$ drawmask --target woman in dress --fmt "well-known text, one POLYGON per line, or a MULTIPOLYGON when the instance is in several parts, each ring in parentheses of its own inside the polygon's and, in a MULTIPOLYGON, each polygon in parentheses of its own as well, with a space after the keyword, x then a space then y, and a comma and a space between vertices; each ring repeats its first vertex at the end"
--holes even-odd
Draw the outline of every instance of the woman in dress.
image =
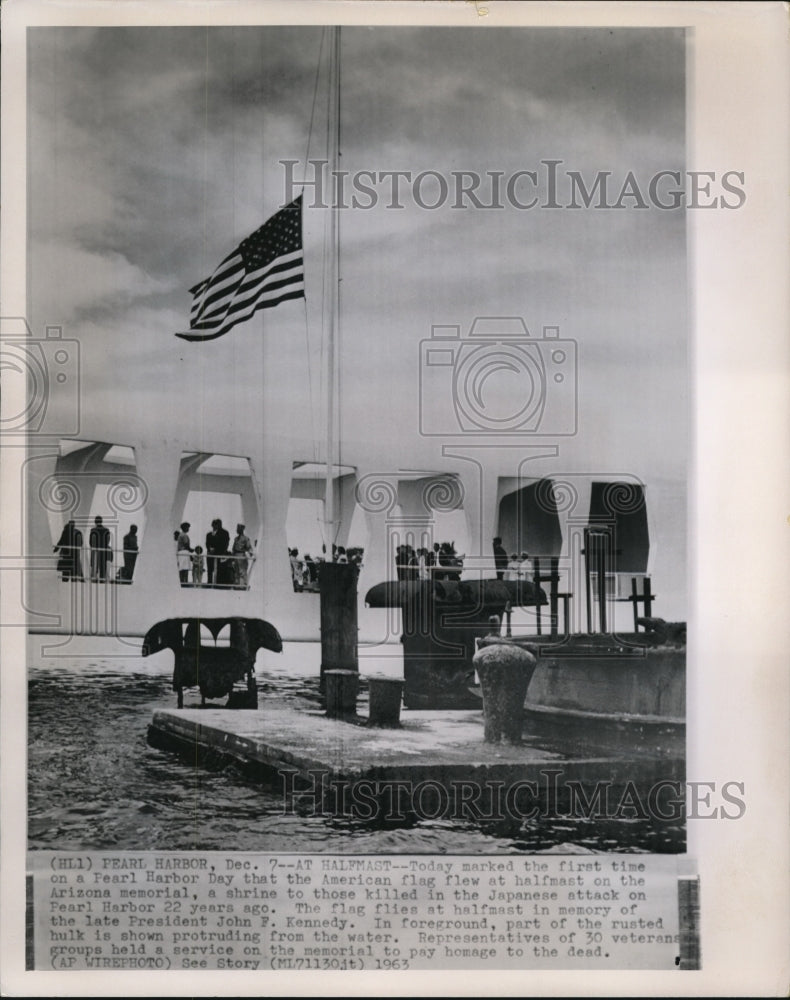
POLYGON ((81 551, 83 543, 82 533, 77 529, 74 520, 70 520, 64 528, 54 549, 59 555, 56 572, 60 573, 63 581, 83 580, 81 561, 81 551))
POLYGON ((189 522, 185 522, 180 525, 180 532, 176 544, 178 569, 181 586, 187 586, 189 582, 189 574, 192 563, 192 548, 188 532, 191 526, 189 522))

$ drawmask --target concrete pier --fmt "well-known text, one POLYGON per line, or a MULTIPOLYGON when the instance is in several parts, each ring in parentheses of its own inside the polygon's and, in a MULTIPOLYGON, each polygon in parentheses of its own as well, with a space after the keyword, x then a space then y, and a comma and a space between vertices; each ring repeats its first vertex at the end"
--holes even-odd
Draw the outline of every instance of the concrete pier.
POLYGON ((381 729, 328 718, 319 710, 266 702, 255 712, 241 712, 219 708, 156 711, 147 736, 151 746, 187 754, 192 761, 233 762, 247 766, 254 778, 278 786, 281 782, 277 772, 287 772, 309 782, 319 770, 335 779, 389 781, 433 782, 445 786, 461 781, 517 783, 531 781, 540 783, 547 769, 560 772, 559 782, 579 781, 591 785, 603 780, 619 786, 631 782, 646 788, 658 781, 684 780, 682 744, 674 745, 670 736, 652 733, 640 740, 632 729, 624 739, 616 733, 591 739, 582 732, 543 731, 530 721, 518 745, 484 744, 482 711, 467 710, 407 712, 398 729, 381 729))

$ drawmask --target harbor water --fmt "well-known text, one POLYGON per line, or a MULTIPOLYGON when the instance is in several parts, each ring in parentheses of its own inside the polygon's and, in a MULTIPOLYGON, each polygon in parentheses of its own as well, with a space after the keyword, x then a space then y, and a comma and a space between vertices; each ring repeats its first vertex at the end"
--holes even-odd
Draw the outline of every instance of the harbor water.
MULTIPOLYGON (((207 850, 355 854, 375 853, 484 854, 568 851, 676 853, 685 848, 685 823, 623 815, 612 818, 543 817, 503 821, 423 819, 373 826, 345 816, 295 814, 284 800, 282 789, 252 782, 239 767, 218 762, 215 769, 148 746, 146 732, 155 711, 176 706, 171 686, 172 656, 169 651, 144 660, 139 654, 139 640, 127 640, 108 651, 107 639, 78 638, 54 647, 34 636, 28 659, 28 836, 30 849, 86 850, 207 850)), ((281 656, 262 651, 256 664, 260 699, 317 703, 320 648, 316 643, 290 643, 281 656)), ((360 651, 361 671, 397 675, 403 670, 399 645, 360 651)), ((545 728, 546 748, 578 744, 579 752, 590 750, 589 731, 534 722, 545 728)), ((619 744, 625 754, 639 738, 631 732, 618 731, 594 737, 610 751, 619 744)), ((199 704, 198 692, 189 692, 186 704, 199 704)))

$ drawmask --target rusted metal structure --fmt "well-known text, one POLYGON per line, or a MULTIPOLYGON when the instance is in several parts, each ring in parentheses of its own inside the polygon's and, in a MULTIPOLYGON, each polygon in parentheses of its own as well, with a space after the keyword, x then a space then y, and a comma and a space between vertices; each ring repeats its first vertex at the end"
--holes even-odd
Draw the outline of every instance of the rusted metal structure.
POLYGON ((509 606, 547 605, 548 600, 544 591, 527 581, 505 581, 485 579, 477 581, 389 581, 370 588, 365 599, 369 607, 398 607, 402 611, 404 672, 405 687, 403 697, 406 708, 423 709, 450 709, 479 707, 479 699, 468 689, 475 683, 472 659, 476 649, 476 640, 490 633, 490 617, 495 614, 501 618, 509 606))
POLYGON ((227 707, 257 708, 257 689, 255 681, 255 660, 258 649, 264 648, 277 652, 282 652, 282 640, 276 628, 265 620, 240 617, 217 618, 175 618, 159 621, 148 630, 143 641, 142 656, 149 656, 169 647, 174 653, 173 690, 177 692, 179 709, 183 707, 183 689, 198 686, 204 705, 206 700, 228 696, 227 707), (241 697, 235 698, 234 684, 246 678, 247 690, 241 697), (217 645, 219 634, 229 626, 229 644, 217 645), (201 640, 201 627, 205 627, 213 638, 213 644, 201 640))

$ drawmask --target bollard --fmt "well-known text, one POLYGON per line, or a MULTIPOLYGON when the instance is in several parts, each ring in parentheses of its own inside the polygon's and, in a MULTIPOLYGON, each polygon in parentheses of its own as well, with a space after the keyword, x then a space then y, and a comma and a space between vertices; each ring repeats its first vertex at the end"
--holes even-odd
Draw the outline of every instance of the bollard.
POLYGON ((536 667, 536 659, 531 653, 517 646, 502 642, 481 648, 473 657, 473 662, 481 682, 484 717, 484 741, 491 743, 516 743, 520 742, 523 725, 524 703, 529 682, 536 667))
POLYGON ((349 670, 329 670, 324 673, 326 688, 326 711, 327 717, 341 719, 355 716, 359 676, 357 671, 349 670))
POLYGON ((400 723, 399 719, 404 680, 386 677, 370 677, 368 681, 369 687, 369 716, 368 725, 373 726, 392 728, 399 727, 400 723))

